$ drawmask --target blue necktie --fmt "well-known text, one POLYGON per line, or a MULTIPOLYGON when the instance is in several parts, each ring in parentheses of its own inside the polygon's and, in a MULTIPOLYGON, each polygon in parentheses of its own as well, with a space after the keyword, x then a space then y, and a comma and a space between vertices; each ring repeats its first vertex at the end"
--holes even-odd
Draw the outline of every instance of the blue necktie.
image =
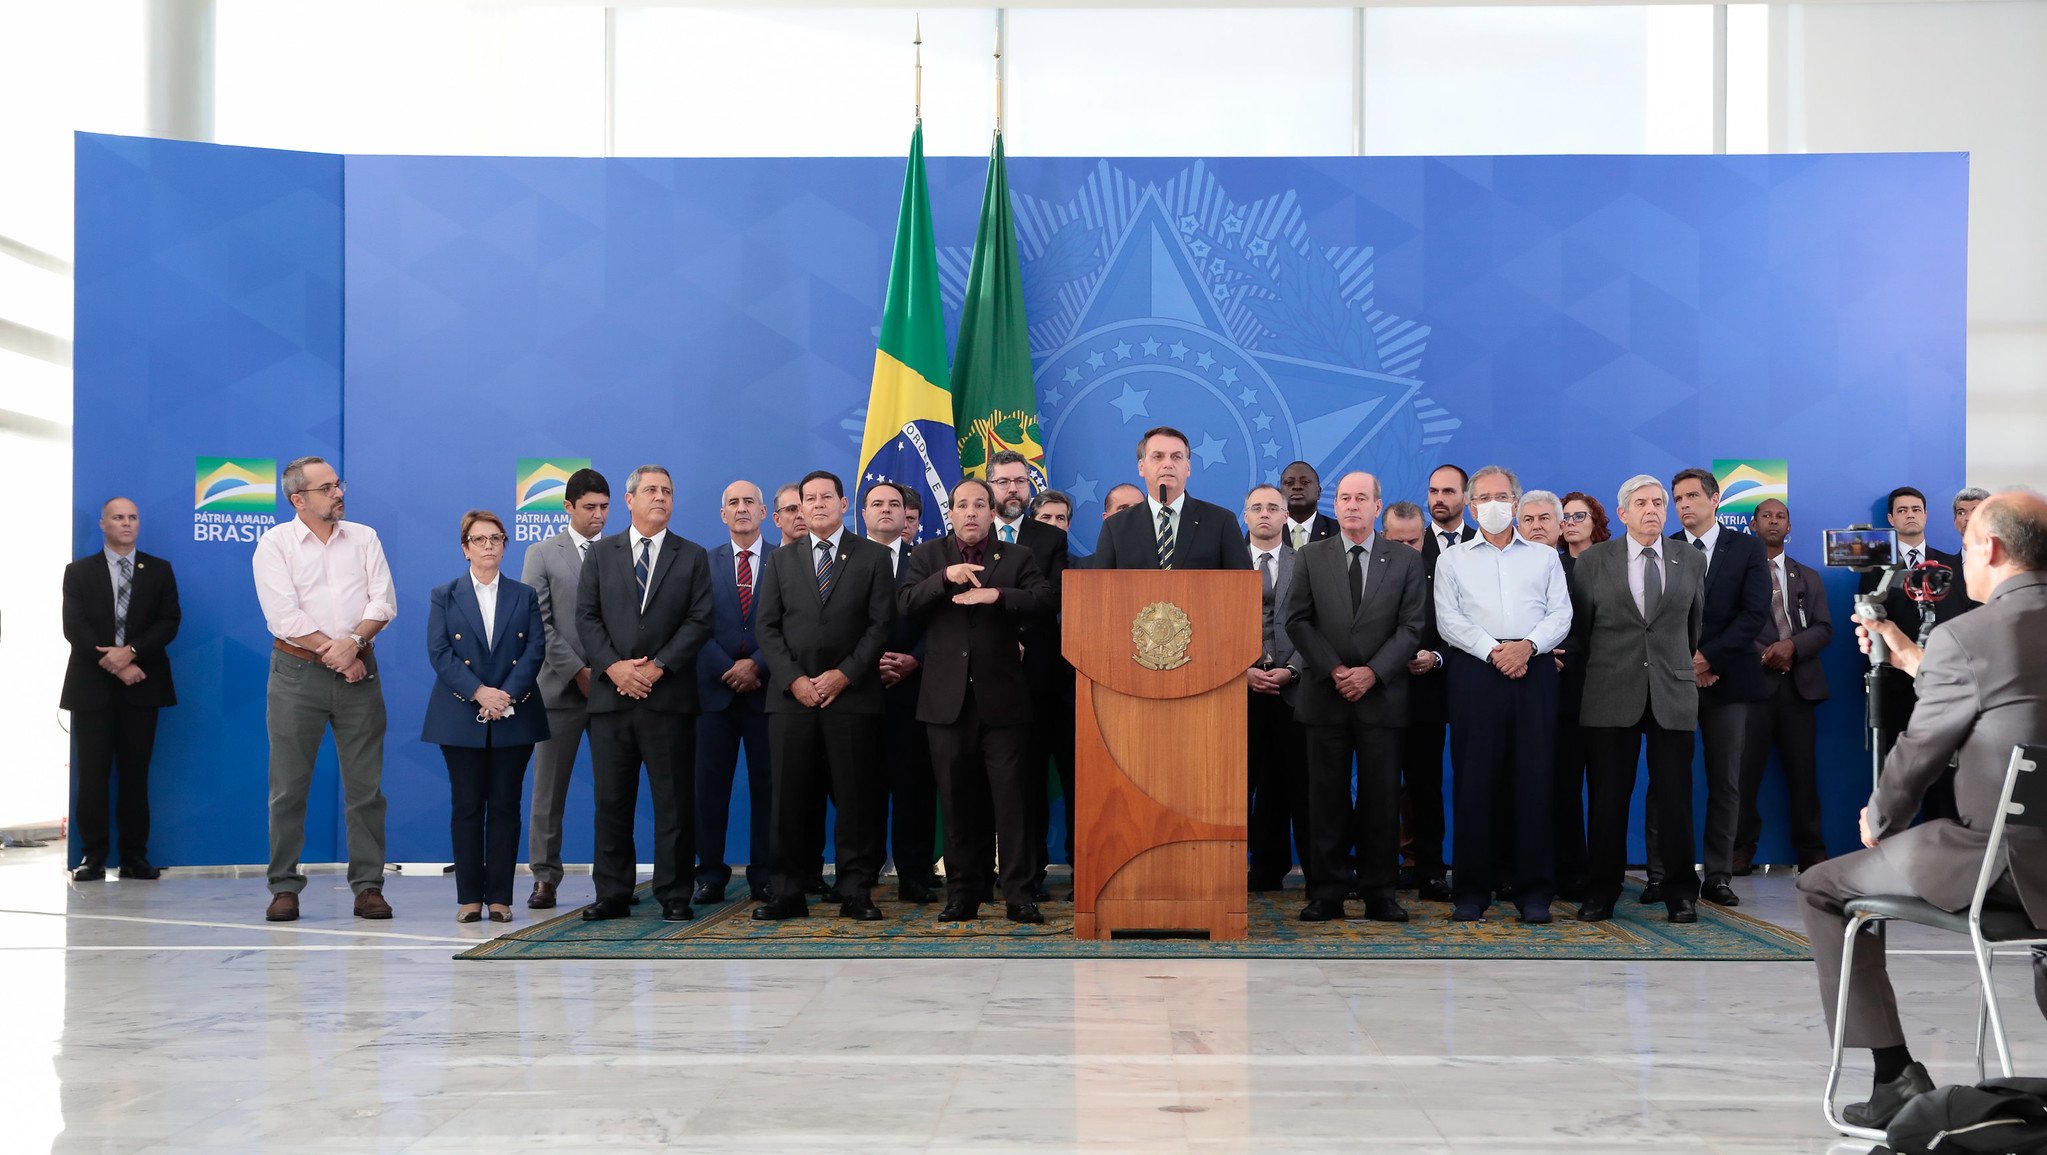
POLYGON ((827 541, 818 541, 817 548, 820 556, 816 573, 817 589, 818 596, 821 602, 828 598, 834 574, 834 568, 831 543, 827 541))
POLYGON ((1013 525, 1005 525, 1002 527, 1001 538, 1005 543, 1014 543, 1016 539, 1016 527, 1013 525))
POLYGON ((633 568, 639 592, 641 606, 644 608, 651 569, 650 550, 651 538, 641 538, 639 557, 633 568))

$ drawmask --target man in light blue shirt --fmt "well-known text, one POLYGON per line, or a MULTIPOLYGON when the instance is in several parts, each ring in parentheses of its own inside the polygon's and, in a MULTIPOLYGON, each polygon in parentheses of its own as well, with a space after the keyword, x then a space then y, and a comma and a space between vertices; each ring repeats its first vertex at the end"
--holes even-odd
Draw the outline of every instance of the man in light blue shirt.
POLYGON ((1434 585, 1438 630, 1446 645, 1451 755, 1454 779, 1453 920, 1480 921, 1494 894, 1496 824, 1512 821, 1518 907, 1524 923, 1549 923, 1554 889, 1551 790, 1559 682, 1551 652, 1568 635, 1573 611, 1558 552, 1520 536, 1514 524, 1522 487, 1511 470, 1491 465, 1471 475, 1467 502, 1479 523, 1481 534, 1442 552, 1434 585), (1493 802, 1503 783, 1514 809, 1511 815, 1496 815, 1493 802))

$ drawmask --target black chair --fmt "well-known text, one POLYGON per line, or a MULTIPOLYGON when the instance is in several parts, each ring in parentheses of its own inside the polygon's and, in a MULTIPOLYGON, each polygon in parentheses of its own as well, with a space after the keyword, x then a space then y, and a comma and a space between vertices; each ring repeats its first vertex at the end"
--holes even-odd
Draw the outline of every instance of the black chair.
POLYGON ((2047 946, 2047 931, 2033 925, 2024 910, 1985 905, 1988 892, 2003 872, 2005 833, 2008 825, 2047 829, 2047 774, 2035 773, 2047 759, 2047 746, 2021 745, 2013 748, 1996 818, 1993 823, 1971 903, 1965 910, 1951 912, 1912 896, 1871 896, 1848 901, 1843 910, 1850 917, 1846 928, 1830 1067, 1823 1103, 1827 1123, 1844 1134, 1875 1140, 1885 1140, 1885 1132, 1846 1124, 1834 1104, 1844 1051, 1840 1026, 1845 1020, 1858 932, 1872 922, 1901 921, 1969 936, 1975 958, 1980 986, 1975 1052, 1979 1082, 1985 1075, 1984 1027, 1987 1020, 2005 1078, 2013 1074, 2008 1042, 1992 980, 1993 950, 2000 946, 2047 946))

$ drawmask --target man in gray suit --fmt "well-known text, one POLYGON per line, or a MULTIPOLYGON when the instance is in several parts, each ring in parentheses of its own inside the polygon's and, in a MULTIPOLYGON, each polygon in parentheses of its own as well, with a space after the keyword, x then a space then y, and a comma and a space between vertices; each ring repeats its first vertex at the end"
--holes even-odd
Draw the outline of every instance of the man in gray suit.
POLYGON ((1749 731, 1744 745, 1733 874, 1750 875, 1762 825, 1757 798, 1772 749, 1778 753, 1790 796, 1791 836, 1798 866, 1805 869, 1827 859, 1817 781, 1817 704, 1830 696, 1821 657, 1834 632, 1821 574, 1791 558, 1784 546, 1792 526, 1787 505, 1774 497, 1758 504, 1752 521, 1755 536, 1764 544, 1771 587, 1770 618, 1756 644, 1762 664, 1762 698, 1749 713, 1749 731))
POLYGON ((1301 727, 1293 715, 1304 664, 1285 629, 1285 608, 1295 566, 1294 548, 1285 539, 1289 508, 1280 488, 1263 484, 1252 489, 1245 498, 1244 517, 1252 566, 1262 574, 1262 644, 1259 662, 1247 671, 1248 702, 1247 727, 1249 890, 1280 891, 1294 861, 1296 843, 1305 861, 1308 835, 1307 783, 1301 727))
MULTIPOLYGON (((1818 970, 1822 1004, 1832 1030, 1848 901, 1868 895, 1914 895, 1951 912, 1970 905, 2013 746, 2047 738, 2047 511, 2047 501, 2027 492, 1992 495, 1975 510, 1963 539, 1962 566, 1968 595, 1983 607, 1936 626, 1922 654, 1889 622, 1879 623, 1895 667, 1916 676, 1917 701, 1908 726, 1889 753, 1859 824, 1864 850, 1831 859, 1801 874, 1796 887, 1818 970), (1954 787, 1959 820, 1938 818, 1910 826, 1927 790, 1959 754, 1954 787)), ((1934 1088, 1927 1071, 1908 1054, 1879 931, 1857 949, 1845 1021, 1839 1025, 1845 1046, 1872 1049, 1876 1079, 1870 1101, 1844 1107, 1843 1118, 1857 1126, 1884 1128, 1910 1098, 1934 1088)), ((2006 831, 2007 872, 1993 886, 1994 901, 2023 908, 2034 925, 2047 925, 2047 832, 2021 826, 2006 831)), ((2047 1014, 2047 972, 2036 954, 2034 995, 2047 1014)))
POLYGON ((1370 920, 1404 922, 1410 917, 1395 896, 1398 849, 1398 797, 1401 730, 1407 719, 1407 664, 1416 652, 1425 619, 1423 559, 1417 552, 1373 532, 1382 501, 1378 479, 1355 471, 1339 480, 1336 503, 1340 532, 1297 551, 1295 577, 1287 597, 1286 627, 1307 671, 1296 714, 1306 728, 1310 823, 1307 870, 1308 898, 1299 918, 1312 922, 1345 918, 1344 899, 1351 888, 1347 854, 1354 828, 1357 835, 1356 887, 1370 920), (1358 785, 1354 822, 1350 777, 1355 755, 1358 785))
POLYGON ((536 590, 546 634, 545 663, 537 679, 547 709, 551 737, 536 748, 529 826, 529 864, 535 881, 526 905, 531 909, 553 909, 563 872, 561 858, 562 824, 570 778, 587 725, 590 670, 585 659, 576 620, 578 582, 584 557, 602 536, 610 504, 609 484, 600 472, 585 468, 572 473, 567 482, 563 502, 569 518, 567 527, 526 549, 520 581, 536 590))
POLYGON ((1576 917, 1582 921, 1610 920, 1624 876, 1629 812, 1639 755, 1646 743, 1651 799, 1663 831, 1664 897, 1671 923, 1695 923, 1699 881, 1694 869, 1691 763, 1698 713, 1698 687, 1693 662, 1701 631, 1706 564, 1698 552, 1662 537, 1669 496, 1656 478, 1640 474, 1621 485, 1616 510, 1627 531, 1623 536, 1596 544, 1579 556, 1574 569, 1573 619, 1568 651, 1585 655, 1585 684, 1580 719, 1588 751, 1588 843, 1585 897, 1576 917))

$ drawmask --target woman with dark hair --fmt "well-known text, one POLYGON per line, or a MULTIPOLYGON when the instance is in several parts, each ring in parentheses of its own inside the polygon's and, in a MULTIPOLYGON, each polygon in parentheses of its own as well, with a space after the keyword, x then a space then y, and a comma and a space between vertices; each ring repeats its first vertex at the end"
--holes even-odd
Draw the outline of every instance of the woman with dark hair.
MULTIPOLYGON (((1556 652, 1561 674, 1558 693, 1559 715, 1554 763, 1553 832, 1556 860, 1556 887, 1558 898, 1576 900, 1582 897, 1586 865, 1585 788, 1588 756, 1578 720, 1584 691, 1583 656, 1561 647, 1556 652)), ((1598 500, 1585 492, 1571 491, 1562 500, 1560 557, 1565 570, 1567 585, 1572 584, 1575 559, 1587 548, 1611 537, 1605 510, 1598 500)))
POLYGON ((440 745, 449 771, 452 804, 451 825, 459 923, 479 922, 486 903, 492 922, 510 922, 513 878, 519 851, 524 771, 535 744, 549 736, 547 713, 535 691, 546 642, 536 591, 499 572, 508 538, 502 522, 493 512, 472 509, 460 521, 459 540, 469 568, 463 576, 433 590, 426 638, 429 657, 437 676, 426 711, 422 740, 440 745))

